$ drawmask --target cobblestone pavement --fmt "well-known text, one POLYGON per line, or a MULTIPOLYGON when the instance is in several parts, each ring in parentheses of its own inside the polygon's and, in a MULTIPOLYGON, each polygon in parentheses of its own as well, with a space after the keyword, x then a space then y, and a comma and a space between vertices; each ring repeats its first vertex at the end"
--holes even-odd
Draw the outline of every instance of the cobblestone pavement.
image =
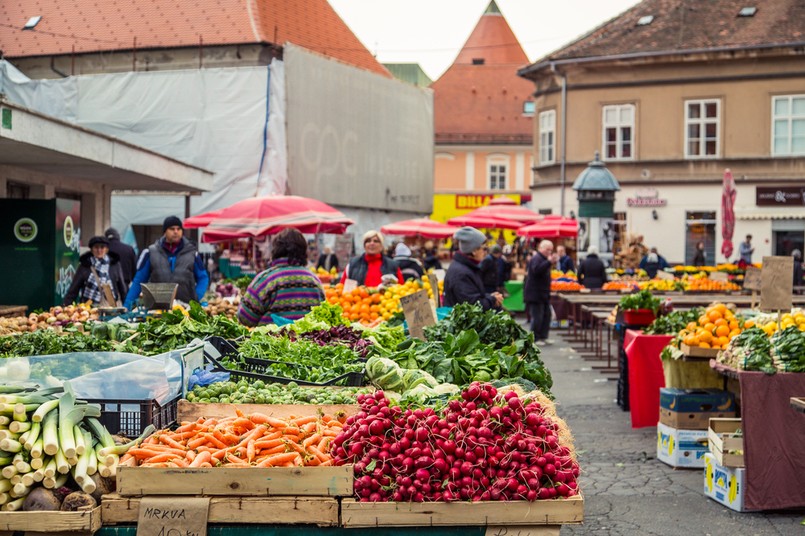
POLYGON ((553 375, 558 414, 566 420, 574 436, 582 472, 581 486, 585 501, 585 524, 578 526, 564 525, 561 535, 711 535, 715 536, 790 535, 805 536, 805 510, 767 513, 737 513, 706 497, 703 492, 703 469, 673 469, 656 459, 656 428, 632 429, 628 412, 623 411, 615 404, 616 382, 607 380, 605 375, 591 368, 592 362, 584 361, 554 329, 551 335, 556 343, 542 348, 543 358, 553 375))

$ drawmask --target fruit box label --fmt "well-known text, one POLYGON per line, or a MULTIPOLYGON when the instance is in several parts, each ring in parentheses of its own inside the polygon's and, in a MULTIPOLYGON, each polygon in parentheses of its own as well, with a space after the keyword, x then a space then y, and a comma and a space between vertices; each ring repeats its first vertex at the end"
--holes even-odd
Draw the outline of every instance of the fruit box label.
POLYGON ((657 459, 673 467, 704 467, 704 457, 708 450, 699 440, 707 437, 707 430, 678 430, 658 423, 657 430, 657 459))
POLYGON ((707 496, 732 509, 740 512, 744 511, 743 504, 745 469, 739 468, 736 469, 724 467, 718 464, 713 454, 707 453, 705 457, 704 486, 704 492, 707 496))
POLYGON ((707 412, 719 412, 734 411, 735 407, 734 398, 731 392, 715 389, 692 389, 660 388, 660 407, 673 411, 684 413, 707 412))

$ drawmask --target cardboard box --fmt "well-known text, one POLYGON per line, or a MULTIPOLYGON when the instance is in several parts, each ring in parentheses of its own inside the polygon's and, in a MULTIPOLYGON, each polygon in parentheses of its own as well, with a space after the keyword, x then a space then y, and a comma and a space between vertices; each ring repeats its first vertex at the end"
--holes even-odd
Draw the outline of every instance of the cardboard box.
POLYGON ((660 423, 657 427, 657 458, 671 467, 690 468, 704 468, 704 455, 708 452, 706 444, 707 430, 693 430, 675 429, 660 423))
POLYGON ((687 413, 673 411, 665 408, 660 408, 660 415, 659 422, 672 428, 695 430, 707 430, 708 428, 710 419, 719 418, 735 418, 735 411, 721 412, 685 412, 687 413))
POLYGON ((688 413, 715 412, 734 412, 736 408, 733 394, 728 391, 716 389, 692 389, 660 388, 660 407, 676 412, 688 413))
POLYGON ((736 468, 744 467, 744 456, 743 451, 744 447, 743 436, 735 434, 742 427, 742 423, 741 419, 723 419, 716 418, 710 419, 708 433, 708 448, 718 464, 725 467, 736 468))
POLYGON ((705 495, 735 511, 744 512, 744 491, 746 470, 742 468, 730 468, 719 465, 712 453, 707 453, 704 458, 705 462, 704 481, 704 491, 705 495))

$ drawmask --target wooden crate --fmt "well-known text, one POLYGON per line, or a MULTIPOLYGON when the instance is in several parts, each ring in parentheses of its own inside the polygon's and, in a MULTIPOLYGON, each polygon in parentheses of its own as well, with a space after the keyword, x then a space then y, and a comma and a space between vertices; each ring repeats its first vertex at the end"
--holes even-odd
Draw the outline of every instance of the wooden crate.
MULTIPOLYGON (((339 522, 339 505, 337 499, 322 497, 247 497, 226 496, 224 497, 211 497, 208 516, 208 524, 314 524, 320 526, 337 526, 339 522)), ((101 505, 104 525, 137 523, 141 498, 123 497, 118 494, 110 494, 103 497, 101 505)), ((171 497, 165 497, 166 502, 171 497)))
POLYGON ((412 503, 378 502, 374 503, 360 502, 353 499, 341 499, 341 522, 344 527, 454 526, 539 526, 583 523, 584 500, 580 495, 565 499, 503 502, 497 501, 440 503, 442 502, 412 503))
POLYGON ((680 343, 680 348, 681 352, 687 357, 704 359, 713 359, 717 357, 720 350, 716 349, 709 348, 691 347, 684 343, 680 343))
POLYGON ((185 400, 179 400, 177 414, 177 422, 194 421, 201 417, 209 418, 214 417, 228 417, 236 415, 235 408, 246 414, 254 413, 256 412, 279 418, 286 418, 292 416, 303 416, 316 415, 320 413, 334 415, 342 411, 347 415, 352 415, 358 413, 359 405, 285 405, 263 404, 233 404, 211 403, 191 403, 185 400))
POLYGON ((0 512, 0 535, 10 535, 14 533, 59 535, 68 535, 72 536, 85 535, 90 535, 99 530, 102 524, 101 517, 101 507, 97 506, 93 508, 72 512, 47 511, 41 512, 0 512))
POLYGON ((743 436, 736 437, 735 432, 742 427, 742 422, 740 418, 734 419, 720 419, 714 418, 709 420, 708 439, 708 448, 715 458, 719 465, 726 467, 740 468, 745 466, 744 459, 744 454, 735 454, 730 451, 739 451, 743 452, 744 446, 743 436))
POLYGON ((121 496, 128 497, 158 495, 256 496, 260 497, 289 496, 351 496, 353 492, 353 466, 347 465, 338 467, 316 467, 240 468, 230 467, 194 468, 119 467, 117 474, 117 491, 121 496))

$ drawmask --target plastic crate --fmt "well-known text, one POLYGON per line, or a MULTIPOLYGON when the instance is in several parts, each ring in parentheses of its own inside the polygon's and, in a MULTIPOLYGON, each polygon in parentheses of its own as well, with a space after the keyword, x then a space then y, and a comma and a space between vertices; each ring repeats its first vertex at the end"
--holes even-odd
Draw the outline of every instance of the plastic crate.
MULTIPOLYGON (((226 368, 220 360, 205 352, 203 357, 218 370, 230 373, 230 380, 236 382, 242 379, 251 382, 259 380, 269 383, 279 383, 286 384, 292 382, 305 386, 330 386, 334 385, 356 387, 363 386, 364 372, 353 372, 344 374, 326 382, 319 383, 266 374, 266 370, 274 361, 249 358, 243 359, 246 370, 238 370, 226 368)), ((236 342, 214 336, 206 339, 223 357, 233 357, 238 355, 236 342)), ((281 362, 285 365, 294 366, 293 363, 281 362)))
POLYGON ((655 319, 655 315, 653 311, 649 309, 628 309, 623 311, 623 320, 625 324, 632 326, 649 326, 655 319))
POLYGON ((158 429, 167 428, 176 422, 178 401, 181 397, 180 395, 164 405, 160 405, 156 400, 134 400, 90 399, 86 402, 100 405, 101 411, 100 421, 111 433, 133 438, 139 436, 146 427, 152 424, 158 429))

